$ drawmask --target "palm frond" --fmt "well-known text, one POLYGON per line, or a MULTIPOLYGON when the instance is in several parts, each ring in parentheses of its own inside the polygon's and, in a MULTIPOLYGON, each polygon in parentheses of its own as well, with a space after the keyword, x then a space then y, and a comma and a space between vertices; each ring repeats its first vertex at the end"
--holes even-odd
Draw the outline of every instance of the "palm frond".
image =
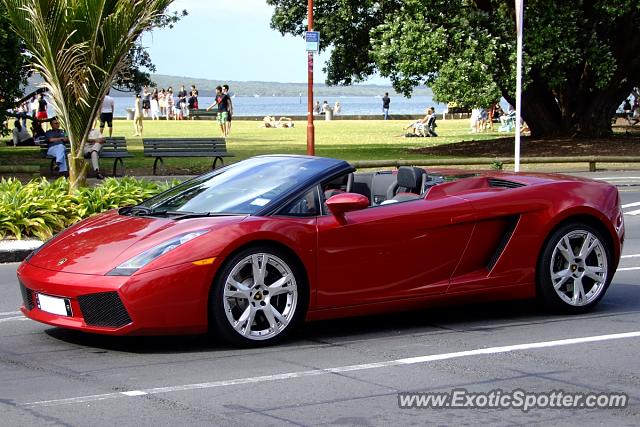
POLYGON ((174 0, 0 0, 7 8, 8 16, 14 30, 25 42, 26 47, 31 55, 33 69, 41 74, 52 98, 52 102, 62 124, 68 132, 73 156, 77 158, 81 157, 83 144, 99 111, 101 101, 111 84, 129 50, 143 31, 150 29, 159 15, 163 13, 174 0))

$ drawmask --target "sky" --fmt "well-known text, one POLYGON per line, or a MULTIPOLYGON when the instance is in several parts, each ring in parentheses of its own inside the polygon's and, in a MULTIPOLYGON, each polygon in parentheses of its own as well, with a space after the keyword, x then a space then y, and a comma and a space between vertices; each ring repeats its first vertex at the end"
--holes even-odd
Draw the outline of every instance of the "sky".
MULTIPOLYGON (((264 0, 175 0, 169 10, 187 10, 189 15, 181 19, 173 28, 157 30, 143 37, 143 44, 149 51, 159 74, 205 78, 215 80, 297 82, 307 82, 307 55, 303 37, 283 36, 269 26, 273 10, 264 0)), ((326 52, 314 58, 314 82, 324 84, 325 74, 321 71, 328 56, 326 52)), ((384 84, 382 79, 376 78, 367 83, 384 84)))

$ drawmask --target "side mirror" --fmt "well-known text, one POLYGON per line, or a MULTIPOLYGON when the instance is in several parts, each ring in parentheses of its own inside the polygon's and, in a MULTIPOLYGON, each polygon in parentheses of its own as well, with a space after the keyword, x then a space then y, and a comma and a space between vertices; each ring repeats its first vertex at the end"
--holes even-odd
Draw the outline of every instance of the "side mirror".
POLYGON ((343 194, 338 194, 331 197, 326 201, 326 205, 331 212, 340 222, 344 222, 344 214, 348 212, 360 210, 368 208, 370 204, 369 199, 361 194, 351 193, 341 193, 343 194))

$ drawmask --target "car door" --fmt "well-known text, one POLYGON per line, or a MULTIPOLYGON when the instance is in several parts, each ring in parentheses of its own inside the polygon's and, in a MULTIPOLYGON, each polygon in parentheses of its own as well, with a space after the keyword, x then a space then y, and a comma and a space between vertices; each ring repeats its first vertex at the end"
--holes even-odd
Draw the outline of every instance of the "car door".
POLYGON ((459 222, 473 215, 472 206, 464 200, 453 196, 432 200, 419 199, 400 203, 384 205, 346 213, 342 224, 331 214, 318 217, 318 289, 317 298, 318 308, 340 307, 396 299, 418 297, 446 292, 452 274, 468 242, 473 229, 473 221, 459 222))

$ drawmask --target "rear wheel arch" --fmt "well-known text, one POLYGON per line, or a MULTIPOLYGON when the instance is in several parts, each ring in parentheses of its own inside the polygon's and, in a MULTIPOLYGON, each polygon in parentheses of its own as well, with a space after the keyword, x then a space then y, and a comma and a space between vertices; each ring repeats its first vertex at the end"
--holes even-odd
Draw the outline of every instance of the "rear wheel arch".
MULTIPOLYGON (((614 242, 614 238, 611 233, 612 232, 600 219, 593 215, 581 213, 583 214, 577 214, 571 215, 563 219, 552 227, 546 234, 543 245, 539 249, 538 260, 550 237, 559 229, 569 224, 576 223, 581 223, 589 225, 598 230, 607 241, 607 244, 615 251, 617 250, 614 242)), ((613 253, 614 257, 617 254, 613 253)))
MULTIPOLYGON (((538 296, 545 305, 553 311, 567 313, 581 313, 595 306, 604 295, 610 283, 615 271, 616 248, 609 230, 599 219, 589 215, 575 215, 564 219, 553 227, 548 233, 540 249, 536 264, 536 291, 538 296), (574 261, 557 269, 552 267, 557 259, 553 254, 559 253, 562 239, 565 237, 574 239, 576 235, 588 236, 590 232, 599 241, 601 241, 598 251, 604 249, 606 272, 601 288, 592 300, 588 299, 588 291, 583 304, 578 303, 574 305, 568 300, 563 301, 563 286, 569 286, 575 291, 579 285, 582 289, 585 278, 575 279, 571 277, 567 279, 560 279, 559 271, 569 271, 569 264, 574 264, 574 261), (553 280, 558 280, 556 287, 554 288, 553 280), (561 282, 567 284, 558 287, 561 282), (557 274, 552 274, 554 270, 557 274)), ((591 264, 587 267, 587 259, 582 259, 584 270, 589 270, 597 267, 591 264)), ((597 281, 586 284, 591 288, 597 281)), ((557 254, 562 264, 563 256, 557 254)), ((592 279, 586 278, 587 282, 592 279)), ((577 255, 571 255, 572 258, 577 255)), ((593 259, 589 262, 593 263, 593 259)))

